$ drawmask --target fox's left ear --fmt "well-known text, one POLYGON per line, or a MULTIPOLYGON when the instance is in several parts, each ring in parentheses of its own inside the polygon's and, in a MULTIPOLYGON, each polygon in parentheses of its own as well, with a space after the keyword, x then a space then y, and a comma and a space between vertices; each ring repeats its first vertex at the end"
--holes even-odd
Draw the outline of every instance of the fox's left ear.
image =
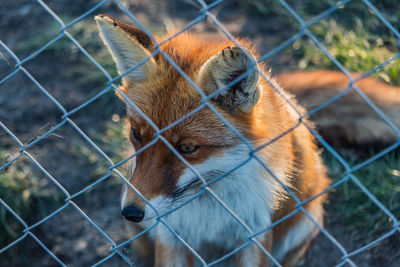
MULTIPOLYGON (((154 44, 151 38, 146 33, 141 30, 117 20, 107 15, 102 14, 95 17, 98 27, 100 31, 100 35, 111 54, 117 65, 118 71, 122 73, 143 60, 149 57, 154 50, 154 44)), ((146 62, 127 74, 123 79, 129 81, 139 81, 147 79, 152 72, 156 70, 156 64, 153 58, 149 58, 146 62)))
POLYGON ((261 91, 259 87, 259 69, 256 60, 249 51, 235 46, 231 46, 223 50, 216 55, 207 60, 201 68, 197 79, 197 83, 207 95, 208 95, 224 87, 244 73, 253 68, 253 71, 247 76, 215 96, 211 99, 218 104, 222 108, 230 112, 241 111, 248 112, 258 101, 260 97, 261 91))

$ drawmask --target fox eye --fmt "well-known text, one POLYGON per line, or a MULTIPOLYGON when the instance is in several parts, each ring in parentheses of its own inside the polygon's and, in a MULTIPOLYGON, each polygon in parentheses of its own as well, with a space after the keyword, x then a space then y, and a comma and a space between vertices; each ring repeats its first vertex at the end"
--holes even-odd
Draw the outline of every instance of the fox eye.
POLYGON ((138 137, 138 133, 136 129, 132 128, 131 130, 131 134, 133 138, 139 142, 141 142, 141 140, 139 136, 138 137))
POLYGON ((193 144, 181 144, 177 146, 177 150, 181 153, 184 154, 192 154, 200 147, 193 144))

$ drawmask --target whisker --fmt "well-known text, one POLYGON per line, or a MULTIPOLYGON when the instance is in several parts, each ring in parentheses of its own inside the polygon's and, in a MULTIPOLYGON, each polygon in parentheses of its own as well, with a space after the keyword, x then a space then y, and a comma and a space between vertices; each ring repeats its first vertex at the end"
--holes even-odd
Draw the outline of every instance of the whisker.
MULTIPOLYGON (((185 185, 175 189, 171 194, 171 202, 176 202, 186 197, 189 193, 190 192, 196 189, 200 189, 200 188, 202 184, 201 180, 196 177, 194 177, 185 185)), ((217 177, 224 174, 226 172, 219 170, 212 170, 202 175, 206 181, 217 177)))

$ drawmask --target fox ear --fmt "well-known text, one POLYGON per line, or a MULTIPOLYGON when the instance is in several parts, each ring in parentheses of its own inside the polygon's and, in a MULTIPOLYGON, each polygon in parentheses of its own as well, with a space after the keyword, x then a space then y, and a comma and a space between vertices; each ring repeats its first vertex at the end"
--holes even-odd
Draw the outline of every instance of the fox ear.
POLYGON ((214 101, 221 107, 229 111, 234 112, 239 110, 246 112, 250 110, 258 101, 261 93, 258 85, 259 83, 259 69, 256 61, 254 57, 250 58, 251 53, 247 51, 248 56, 242 49, 235 46, 231 46, 223 50, 216 55, 207 60, 201 68, 199 74, 197 82, 204 92, 208 95, 224 87, 228 84, 253 67, 255 68, 250 74, 227 89, 224 90, 212 99, 214 101))
MULTIPOLYGON (((122 73, 143 60, 149 57, 154 50, 154 44, 151 38, 144 32, 136 28, 115 19, 107 15, 102 14, 95 17, 98 27, 100 31, 100 35, 115 61, 119 72, 122 73)), ((140 66, 133 70, 122 78, 128 81, 140 81, 148 78, 150 73, 156 69, 156 65, 154 60, 151 58, 140 66)))

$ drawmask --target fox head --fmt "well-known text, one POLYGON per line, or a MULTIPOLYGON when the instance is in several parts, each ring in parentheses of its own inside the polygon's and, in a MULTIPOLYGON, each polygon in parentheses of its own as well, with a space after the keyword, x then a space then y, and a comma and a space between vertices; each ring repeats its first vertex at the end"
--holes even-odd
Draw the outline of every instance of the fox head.
MULTIPOLYGON (((129 220, 137 222, 155 215, 149 208, 148 202, 161 213, 169 209, 201 188, 202 183, 197 174, 201 175, 207 182, 233 169, 249 157, 250 150, 226 123, 227 121, 248 140, 255 140, 266 133, 257 129, 261 119, 255 115, 262 90, 259 79, 259 68, 250 48, 239 48, 229 41, 213 40, 207 41, 189 33, 183 33, 166 42, 159 47, 206 95, 215 94, 208 101, 217 112, 224 118, 223 120, 209 107, 205 106, 203 97, 175 68, 157 49, 153 39, 143 31, 105 15, 97 15, 96 20, 100 31, 100 35, 116 63, 119 72, 125 74, 120 89, 147 118, 143 117, 137 110, 127 103, 127 115, 131 128, 130 139, 136 151, 146 148, 136 155, 133 169, 128 178, 130 182, 149 202, 145 201, 130 189, 124 191, 122 199, 123 215, 129 220), (250 74, 225 90, 219 90, 250 69, 250 74), (196 109, 198 110, 172 127, 167 127, 196 109), (167 128, 158 134, 155 127, 161 130, 167 128)), ((231 177, 239 173, 246 165, 228 175, 231 177)), ((255 170, 247 170, 247 176, 255 170)), ((244 47, 248 47, 243 40, 244 47)))

